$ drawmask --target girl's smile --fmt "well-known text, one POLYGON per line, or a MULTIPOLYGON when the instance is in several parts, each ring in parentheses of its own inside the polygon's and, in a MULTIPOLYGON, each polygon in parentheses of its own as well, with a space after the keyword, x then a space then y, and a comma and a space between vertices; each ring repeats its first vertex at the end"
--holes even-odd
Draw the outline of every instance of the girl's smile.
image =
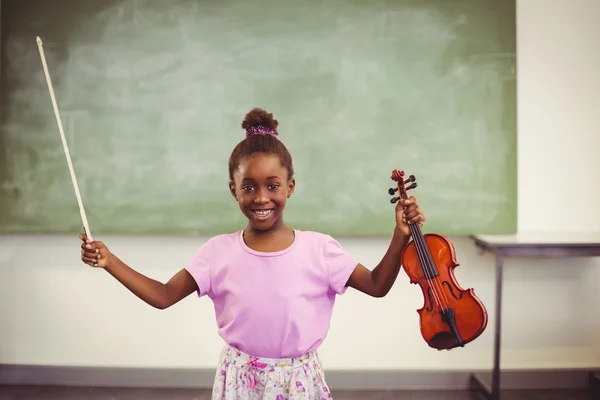
POLYGON ((271 209, 251 210, 256 216, 257 219, 262 220, 266 220, 271 214, 274 209, 273 208, 271 209))

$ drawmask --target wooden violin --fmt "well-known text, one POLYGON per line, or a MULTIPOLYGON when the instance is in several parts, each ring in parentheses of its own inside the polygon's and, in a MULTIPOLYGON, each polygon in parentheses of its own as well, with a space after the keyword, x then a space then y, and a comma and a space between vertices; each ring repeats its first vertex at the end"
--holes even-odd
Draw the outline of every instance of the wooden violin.
MULTIPOLYGON (((417 310, 420 317, 420 330, 423 338, 430 347, 439 350, 449 350, 456 347, 463 347, 481 335, 487 326, 488 316, 485 306, 475 294, 472 288, 466 290, 461 288, 454 275, 454 269, 459 265, 453 244, 448 238, 436 233, 423 234, 419 224, 409 224, 412 239, 405 247, 401 255, 401 262, 412 284, 420 285, 424 298, 424 306, 417 310)), ((409 176, 405 181, 403 171, 394 170, 391 179, 397 182, 397 188, 390 188, 388 192, 391 196, 398 192, 399 196, 391 199, 391 203, 396 203, 400 198, 408 199, 407 192, 417 186, 414 175, 409 176)))

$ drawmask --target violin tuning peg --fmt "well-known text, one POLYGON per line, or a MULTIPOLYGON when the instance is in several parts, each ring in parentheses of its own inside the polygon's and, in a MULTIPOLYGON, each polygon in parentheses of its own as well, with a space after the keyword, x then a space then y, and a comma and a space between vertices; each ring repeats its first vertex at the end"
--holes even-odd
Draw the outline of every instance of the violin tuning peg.
POLYGON ((398 188, 389 188, 388 191, 389 195, 394 195, 398 190, 398 188))
POLYGON ((405 181, 404 183, 406 184, 412 182, 414 182, 416 179, 414 175, 410 175, 405 181))
POLYGON ((391 199, 390 202, 391 203, 393 204, 399 201, 400 199, 399 197, 395 197, 391 199))
POLYGON ((415 182, 414 182, 405 189, 410 190, 411 190, 417 187, 417 183, 415 182))

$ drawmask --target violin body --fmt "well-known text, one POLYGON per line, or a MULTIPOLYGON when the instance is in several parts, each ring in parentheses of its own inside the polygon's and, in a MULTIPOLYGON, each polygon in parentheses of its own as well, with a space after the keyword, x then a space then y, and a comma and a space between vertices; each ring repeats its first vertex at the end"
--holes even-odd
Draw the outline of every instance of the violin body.
MULTIPOLYGON (((459 265, 454 246, 450 240, 444 236, 436 233, 423 234, 417 223, 409 225, 411 231, 412 239, 404 249, 401 255, 401 263, 412 284, 419 285, 423 294, 424 300, 424 306, 417 310, 420 318, 420 330, 423 338, 430 347, 439 350, 449 350, 457 347, 461 347, 474 340, 481 335, 487 326, 488 316, 485 306, 475 294, 473 289, 463 289, 459 284, 454 274, 454 269, 459 265)), ((395 170, 392 175, 392 179, 398 182, 398 188, 389 190, 390 195, 397 191, 402 198, 408 199, 407 190, 416 187, 416 183, 412 183, 407 189, 406 183, 414 182, 415 178, 411 175, 408 180, 404 181, 404 175, 402 171, 395 170)), ((391 200, 393 204, 398 201, 398 197, 391 200)))
POLYGON ((480 336, 487 326, 488 316, 485 308, 482 303, 475 295, 473 289, 462 289, 454 276, 454 268, 459 265, 457 260, 454 247, 450 240, 439 234, 432 233, 422 235, 439 272, 439 284, 427 280, 418 256, 417 247, 413 239, 404 249, 401 257, 403 267, 409 278, 411 283, 420 286, 424 297, 424 304, 422 308, 417 310, 420 317, 420 329, 423 338, 430 347, 440 350, 448 350, 458 346, 463 346, 480 336), (452 326, 445 322, 442 313, 442 308, 437 306, 434 294, 441 294, 440 298, 446 307, 453 310, 455 325, 459 339, 457 339, 452 326))

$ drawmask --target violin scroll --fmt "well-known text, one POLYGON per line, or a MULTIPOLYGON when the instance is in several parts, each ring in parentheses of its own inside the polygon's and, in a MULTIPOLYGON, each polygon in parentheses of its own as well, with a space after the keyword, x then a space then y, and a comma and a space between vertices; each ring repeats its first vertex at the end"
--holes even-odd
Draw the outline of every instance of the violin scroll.
POLYGON ((416 179, 414 175, 410 175, 405 181, 404 176, 404 171, 398 170, 394 170, 392 173, 391 179, 399 183, 398 184, 397 188, 391 188, 387 190, 390 195, 394 195, 397 191, 401 196, 392 198, 390 201, 392 204, 397 202, 401 198, 407 199, 408 197, 407 192, 417 187, 416 179), (408 183, 412 183, 410 185, 406 186, 408 183))

